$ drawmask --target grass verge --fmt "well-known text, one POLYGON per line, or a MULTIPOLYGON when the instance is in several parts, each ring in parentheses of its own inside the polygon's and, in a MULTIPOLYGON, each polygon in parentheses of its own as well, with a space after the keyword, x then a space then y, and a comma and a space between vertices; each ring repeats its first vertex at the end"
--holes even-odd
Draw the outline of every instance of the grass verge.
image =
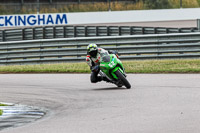
POLYGON ((125 68, 127 73, 200 73, 200 59, 187 60, 183 59, 181 60, 157 60, 139 61, 125 62, 124 65, 125 68))
MULTIPOLYGON (((0 117, 3 113, 3 110, 0 109, 0 117)), ((7 106, 5 104, 1 104, 0 102, 0 106, 7 106)))
POLYGON ((0 106, 8 106, 8 105, 0 103, 0 106))
POLYGON ((3 110, 0 109, 0 117, 3 113, 3 110))
MULTIPOLYGON (((128 61, 123 61, 123 64, 125 68, 127 73, 200 73, 200 59, 178 59, 176 60, 148 60, 128 61)), ((20 65, 4 66, 0 66, 0 73, 88 73, 91 71, 86 63, 61 63, 59 64, 51 64, 31 65, 20 65)))

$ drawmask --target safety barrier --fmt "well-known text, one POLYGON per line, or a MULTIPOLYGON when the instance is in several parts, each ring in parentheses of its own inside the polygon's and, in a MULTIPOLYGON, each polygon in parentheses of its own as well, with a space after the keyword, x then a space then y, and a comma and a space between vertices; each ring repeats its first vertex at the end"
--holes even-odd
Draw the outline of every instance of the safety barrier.
POLYGON ((56 39, 46 39, 26 41, 4 42, 0 42, 0 65, 15 64, 33 64, 50 63, 73 62, 80 62, 85 60, 86 52, 86 46, 90 43, 95 43, 99 46, 108 50, 117 50, 121 60, 146 59, 151 59, 186 58, 200 58, 200 33, 198 32, 196 33, 188 33, 166 34, 142 35, 115 36, 99 37, 88 37, 56 39))
POLYGON ((172 28, 152 27, 144 27, 124 26, 57 26, 53 27, 47 26, 49 27, 40 27, 30 28, 14 29, 0 30, 0 42, 9 41, 33 40, 42 39, 64 38, 85 37, 107 36, 121 36, 132 35, 153 34, 157 34, 178 33, 185 33, 198 32, 198 28, 172 28))

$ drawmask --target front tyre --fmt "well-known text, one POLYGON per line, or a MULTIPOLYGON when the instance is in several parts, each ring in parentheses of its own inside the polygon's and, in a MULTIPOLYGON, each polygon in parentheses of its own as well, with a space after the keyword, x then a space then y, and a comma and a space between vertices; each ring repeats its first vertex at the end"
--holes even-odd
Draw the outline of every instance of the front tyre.
POLYGON ((117 77, 121 80, 127 89, 130 89, 131 87, 130 83, 128 81, 124 75, 122 74, 120 70, 117 70, 115 73, 117 77))

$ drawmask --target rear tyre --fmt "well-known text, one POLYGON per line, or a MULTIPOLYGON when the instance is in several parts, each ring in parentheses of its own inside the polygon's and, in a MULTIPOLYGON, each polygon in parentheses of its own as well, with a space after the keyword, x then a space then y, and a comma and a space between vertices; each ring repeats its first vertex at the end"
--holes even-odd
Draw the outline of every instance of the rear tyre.
POLYGON ((123 83, 127 89, 130 89, 131 87, 130 83, 128 81, 125 76, 120 72, 122 71, 117 70, 115 73, 117 76, 123 83))

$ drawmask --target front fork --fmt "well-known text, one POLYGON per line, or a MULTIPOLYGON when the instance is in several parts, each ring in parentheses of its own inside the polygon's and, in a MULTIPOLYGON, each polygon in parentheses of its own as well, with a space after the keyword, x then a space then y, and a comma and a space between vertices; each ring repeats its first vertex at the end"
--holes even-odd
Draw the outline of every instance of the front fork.
POLYGON ((126 73, 119 67, 117 67, 111 72, 111 76, 112 75, 114 79, 118 79, 116 80, 114 80, 108 77, 105 73, 100 70, 99 73, 102 77, 105 77, 110 80, 110 82, 117 85, 121 84, 121 80, 118 80, 119 79, 115 73, 118 69, 120 70, 122 74, 126 77, 126 73))
POLYGON ((100 70, 99 73, 102 77, 105 77, 110 80, 110 82, 114 84, 118 84, 118 82, 109 78, 105 73, 100 70))
POLYGON ((115 73, 117 70, 121 70, 119 71, 126 77, 127 76, 125 72, 126 71, 123 71, 120 67, 116 67, 111 73, 114 78, 117 79, 119 78, 115 75, 115 73))
POLYGON ((105 77, 111 81, 113 80, 109 78, 105 73, 100 70, 99 73, 102 77, 105 77))

